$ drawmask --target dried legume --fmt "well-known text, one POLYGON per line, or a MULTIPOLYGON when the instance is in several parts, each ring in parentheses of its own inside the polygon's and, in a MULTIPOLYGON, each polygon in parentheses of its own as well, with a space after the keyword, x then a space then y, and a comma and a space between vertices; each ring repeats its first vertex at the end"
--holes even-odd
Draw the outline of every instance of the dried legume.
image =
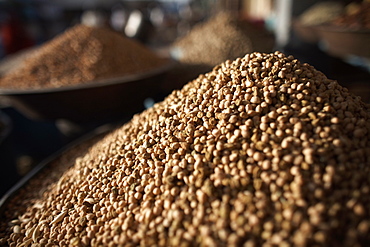
POLYGON ((1 224, 1 241, 13 246, 45 242, 58 245, 97 246, 172 246, 176 245, 187 246, 366 246, 370 240, 370 222, 369 218, 370 194, 370 109, 361 100, 311 66, 279 52, 269 54, 252 53, 232 61, 228 60, 169 95, 166 99, 134 117, 131 121, 107 135, 78 157, 63 156, 58 162, 73 165, 58 176, 48 177, 49 181, 33 180, 8 205, 1 224), (8 227, 8 221, 19 226, 14 234, 14 226, 8 227), (45 184, 41 193, 34 184, 45 184), (31 238, 37 228, 39 237, 31 238))
POLYGON ((92 81, 142 73, 163 65, 165 61, 143 45, 134 40, 128 38, 107 28, 99 27, 91 27, 80 24, 67 30, 61 34, 32 51, 21 65, 3 76, 0 80, 0 88, 24 89, 37 88, 55 88, 72 85, 88 83, 92 81))

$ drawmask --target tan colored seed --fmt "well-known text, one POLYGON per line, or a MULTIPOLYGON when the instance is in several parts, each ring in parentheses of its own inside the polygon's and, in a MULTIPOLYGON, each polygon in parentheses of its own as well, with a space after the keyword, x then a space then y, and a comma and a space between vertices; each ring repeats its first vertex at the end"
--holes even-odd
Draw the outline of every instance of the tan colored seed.
POLYGON ((291 57, 278 52, 272 54, 252 53, 242 58, 227 61, 170 94, 165 100, 134 116, 130 122, 114 130, 93 144, 81 144, 52 164, 49 174, 41 173, 37 179, 29 181, 34 185, 23 188, 22 201, 11 201, 13 208, 7 210, 8 222, 17 218, 31 221, 7 225, 0 222, 7 241, 14 245, 31 238, 39 244, 55 243, 59 245, 110 246, 153 246, 284 246, 333 245, 333 232, 343 235, 343 245, 361 246, 370 241, 369 223, 366 219, 369 202, 366 198, 369 193, 369 155, 370 112, 368 106, 337 83, 327 78, 308 64, 303 64, 291 57), (37 237, 31 237, 38 232, 42 233, 37 237))
POLYGON ((56 224, 63 220, 63 219, 67 214, 68 211, 62 211, 61 213, 56 216, 50 224, 51 225, 56 224))

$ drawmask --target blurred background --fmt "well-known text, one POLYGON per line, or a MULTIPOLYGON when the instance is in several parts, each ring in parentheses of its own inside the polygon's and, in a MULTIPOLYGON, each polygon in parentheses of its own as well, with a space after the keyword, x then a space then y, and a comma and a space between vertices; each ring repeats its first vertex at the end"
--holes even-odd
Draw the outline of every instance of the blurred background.
MULTIPOLYGON (((215 65, 227 59, 231 59, 253 51, 270 52, 278 50, 294 56, 302 62, 307 62, 354 93, 362 97, 364 102, 370 103, 370 14, 369 1, 363 1, 267 0, 166 0, 158 1, 106 0, 0 0, 0 76, 20 64, 29 51, 42 45, 76 24, 81 23, 93 26, 103 26, 114 30, 145 45, 161 56, 170 58, 178 63, 162 79, 162 84, 158 91, 143 103, 143 109, 162 99, 172 91, 181 87, 199 74, 207 72, 215 65), (236 18, 230 21, 230 16, 236 18)), ((104 124, 121 123, 127 121, 134 113, 130 112, 114 119, 98 119, 80 124, 67 119, 35 119, 28 116, 0 95, 0 196, 4 193, 41 161, 78 138, 104 124)))

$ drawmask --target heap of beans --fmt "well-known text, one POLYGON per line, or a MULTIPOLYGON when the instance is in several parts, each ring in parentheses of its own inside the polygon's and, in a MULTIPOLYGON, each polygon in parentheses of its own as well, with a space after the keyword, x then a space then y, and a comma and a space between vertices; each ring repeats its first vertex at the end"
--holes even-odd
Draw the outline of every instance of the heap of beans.
POLYGON ((356 30, 366 29, 370 29, 370 1, 365 0, 364 2, 358 3, 354 2, 346 6, 346 12, 344 13, 340 16, 333 20, 331 24, 335 25, 340 27, 353 29, 356 30))
POLYGON ((299 20, 302 25, 310 26, 323 24, 331 21, 335 19, 339 16, 344 12, 344 7, 342 3, 333 1, 322 1, 324 2, 319 2, 315 4, 302 13, 299 17, 299 20))
POLYGON ((111 78, 142 73, 163 65, 165 61, 143 45, 120 34, 107 28, 99 27, 90 27, 85 25, 79 24, 67 30, 63 33, 46 43, 32 52, 23 63, 22 65, 0 78, 0 88, 24 89, 37 88, 53 88, 86 83, 96 80, 111 78))
POLYGON ((246 21, 239 20, 235 14, 225 11, 216 14, 205 21, 197 24, 185 35, 177 39, 170 47, 170 52, 173 59, 179 62, 177 66, 168 74, 169 78, 163 87, 171 92, 174 89, 178 89, 185 85, 188 81, 195 79, 198 75, 208 72, 215 66, 227 60, 232 60, 242 56, 253 51, 264 52, 271 52, 274 45, 274 39, 272 34, 268 32, 262 27, 258 27, 246 21))
POLYGON ((64 166, 73 165, 59 177, 43 175, 50 183, 39 192, 37 184, 45 184, 46 180, 35 180, 7 205, 2 222, 2 243, 8 242, 9 246, 29 246, 37 242, 41 246, 279 246, 368 246, 370 239, 370 108, 340 85, 309 65, 276 51, 270 54, 252 53, 232 61, 228 60, 169 95, 165 100, 137 115, 129 122, 110 133, 77 158, 64 160, 64 166))
POLYGON ((217 15, 212 17, 208 20, 193 27, 189 33, 175 41, 171 48, 172 56, 176 59, 183 63, 201 65, 212 67, 228 59, 234 59, 248 53, 252 52, 253 50, 251 41, 247 34, 238 26, 238 21, 234 16, 227 12, 222 12, 217 15))

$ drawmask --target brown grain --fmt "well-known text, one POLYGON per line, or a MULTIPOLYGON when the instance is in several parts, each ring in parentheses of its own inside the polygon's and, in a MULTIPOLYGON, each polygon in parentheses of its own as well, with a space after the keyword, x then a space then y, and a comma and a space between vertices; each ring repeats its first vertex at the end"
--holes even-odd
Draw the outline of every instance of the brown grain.
MULTIPOLYGON (((370 110, 361 100, 308 64, 302 64, 291 56, 276 52, 271 54, 255 53, 216 66, 211 72, 200 76, 141 114, 135 115, 131 121, 107 135, 77 158, 67 156, 58 162, 73 165, 47 182, 42 195, 26 186, 9 204, 1 224, 4 234, 0 236, 11 245, 20 246, 41 221, 52 222, 64 209, 69 211, 58 224, 46 224, 38 229, 47 240, 62 245, 99 246, 170 246, 174 245, 189 246, 365 246, 370 240, 369 213, 370 173, 370 110), (16 238, 7 223, 18 218, 31 220, 19 223, 20 233, 16 238), (356 130, 361 130, 362 137, 358 139, 356 130)), ((45 181, 33 180, 34 184, 41 184, 45 181)))
POLYGON ((0 80, 0 88, 13 89, 55 88, 87 83, 98 80, 139 74, 157 68, 165 63, 165 60, 159 57, 153 52, 143 45, 136 41, 128 38, 110 29, 101 27, 91 27, 79 24, 68 29, 64 32, 33 50, 31 54, 26 58, 22 65, 4 75, 0 80))

